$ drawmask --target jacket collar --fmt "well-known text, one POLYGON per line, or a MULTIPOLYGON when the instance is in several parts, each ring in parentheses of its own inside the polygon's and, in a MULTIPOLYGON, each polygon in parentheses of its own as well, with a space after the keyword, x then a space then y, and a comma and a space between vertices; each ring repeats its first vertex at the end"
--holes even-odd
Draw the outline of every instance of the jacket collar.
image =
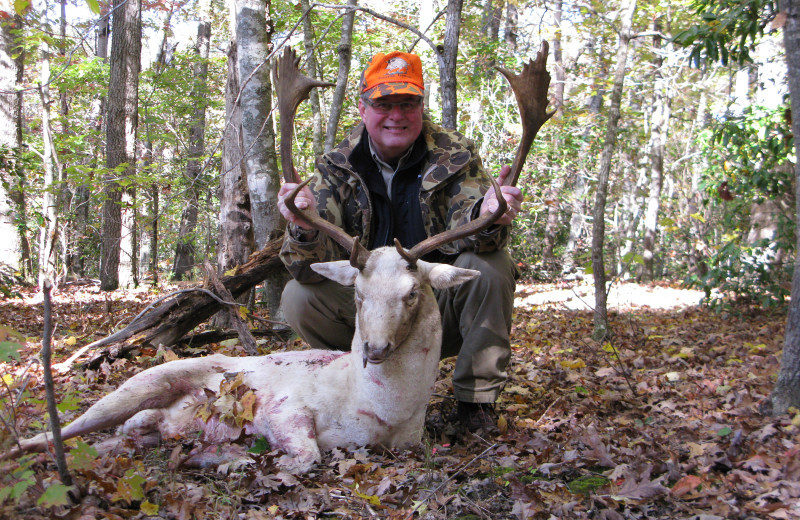
MULTIPOLYGON (((426 119, 423 123, 423 134, 428 152, 422 167, 423 178, 421 187, 422 191, 429 191, 449 179, 469 163, 472 157, 467 139, 457 132, 446 129, 426 119)), ((335 166, 346 170, 359 176, 351 162, 352 153, 359 145, 364 135, 364 125, 361 123, 352 129, 347 137, 326 155, 327 159, 335 166)))

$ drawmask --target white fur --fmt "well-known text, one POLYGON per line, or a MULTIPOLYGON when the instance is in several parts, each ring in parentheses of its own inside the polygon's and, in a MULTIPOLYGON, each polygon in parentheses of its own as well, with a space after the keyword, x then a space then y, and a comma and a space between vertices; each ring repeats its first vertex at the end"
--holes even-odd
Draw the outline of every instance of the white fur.
MULTIPOLYGON (((312 269, 344 285, 355 284, 357 311, 355 333, 350 353, 315 350, 281 353, 264 356, 232 358, 220 355, 169 362, 139 373, 88 409, 85 413, 61 431, 65 439, 122 424, 121 433, 144 438, 156 431, 169 438, 203 430, 207 442, 220 443, 237 439, 241 430, 215 420, 204 423, 195 413, 207 400, 205 389, 217 391, 223 378, 243 371, 245 383, 257 396, 255 419, 244 428, 247 433, 265 436, 272 446, 290 455, 282 464, 291 470, 305 472, 320 460, 320 450, 342 447, 377 445, 396 447, 419 443, 427 405, 437 374, 441 340, 441 320, 431 287, 444 288, 475 278, 480 272, 419 261, 415 271, 391 247, 374 250, 362 272, 343 261, 315 264, 312 269)), ((47 439, 42 435, 21 442, 23 451, 46 450, 47 439)))

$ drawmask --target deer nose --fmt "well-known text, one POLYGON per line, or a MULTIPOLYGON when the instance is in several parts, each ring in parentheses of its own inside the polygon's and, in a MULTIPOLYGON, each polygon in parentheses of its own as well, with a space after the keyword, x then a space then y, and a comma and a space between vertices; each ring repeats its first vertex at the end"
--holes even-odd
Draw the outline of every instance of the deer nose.
POLYGON ((369 342, 364 342, 364 360, 374 364, 379 364, 385 361, 391 351, 391 343, 386 343, 381 346, 376 346, 369 342))

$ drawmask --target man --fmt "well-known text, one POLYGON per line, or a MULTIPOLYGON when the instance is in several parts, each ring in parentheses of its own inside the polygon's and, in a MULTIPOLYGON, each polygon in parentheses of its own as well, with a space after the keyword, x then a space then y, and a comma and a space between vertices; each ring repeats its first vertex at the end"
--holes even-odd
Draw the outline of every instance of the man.
MULTIPOLYGON (((362 120, 338 146, 317 160, 313 181, 296 196, 295 203, 301 209, 311 209, 359 239, 369 250, 394 243, 396 237, 406 249, 428 237, 497 209, 497 200, 473 143, 454 131, 446 130, 423 117, 424 85, 420 58, 412 53, 392 52, 375 54, 362 76, 358 107, 362 120)), ((511 221, 521 208, 522 194, 517 187, 501 188, 509 209, 494 226, 474 237, 450 243, 422 258, 481 271, 481 277, 454 288, 435 291, 443 319, 442 357, 458 355, 453 376, 454 393, 458 403, 458 419, 468 431, 496 429, 493 405, 507 378, 506 369, 510 356, 509 336, 513 304, 515 267, 505 249, 511 221)), ((313 348, 349 349, 354 332, 355 305, 352 287, 343 287, 316 274, 309 267, 312 263, 347 258, 346 252, 326 236, 311 228, 287 209, 283 200, 297 184, 285 183, 278 193, 280 211, 290 223, 280 256, 294 278, 285 286, 282 303, 288 323, 313 348)), ((502 182, 511 169, 507 166, 501 170, 498 182, 502 182)))

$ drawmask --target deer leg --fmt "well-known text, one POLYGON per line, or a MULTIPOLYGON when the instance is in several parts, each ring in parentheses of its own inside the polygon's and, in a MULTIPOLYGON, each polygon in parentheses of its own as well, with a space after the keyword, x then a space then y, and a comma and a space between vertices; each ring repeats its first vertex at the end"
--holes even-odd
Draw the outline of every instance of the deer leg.
MULTIPOLYGON (((174 361, 146 370, 132 377, 116 390, 101 399, 74 421, 62 429, 62 436, 64 440, 96 431, 107 429, 121 424, 143 410, 166 408, 187 394, 202 391, 206 379, 223 370, 211 358, 174 361)), ((22 452, 46 450, 51 437, 48 432, 20 442, 22 452)), ((18 455, 21 450, 15 449, 3 455, 0 459, 18 455)))
POLYGON ((280 400, 261 407, 254 418, 255 434, 266 437, 272 449, 283 451, 286 455, 278 460, 278 464, 285 469, 293 473, 304 473, 310 470, 314 464, 321 460, 321 453, 317 441, 317 436, 313 414, 310 410, 304 407, 296 407, 280 400))

